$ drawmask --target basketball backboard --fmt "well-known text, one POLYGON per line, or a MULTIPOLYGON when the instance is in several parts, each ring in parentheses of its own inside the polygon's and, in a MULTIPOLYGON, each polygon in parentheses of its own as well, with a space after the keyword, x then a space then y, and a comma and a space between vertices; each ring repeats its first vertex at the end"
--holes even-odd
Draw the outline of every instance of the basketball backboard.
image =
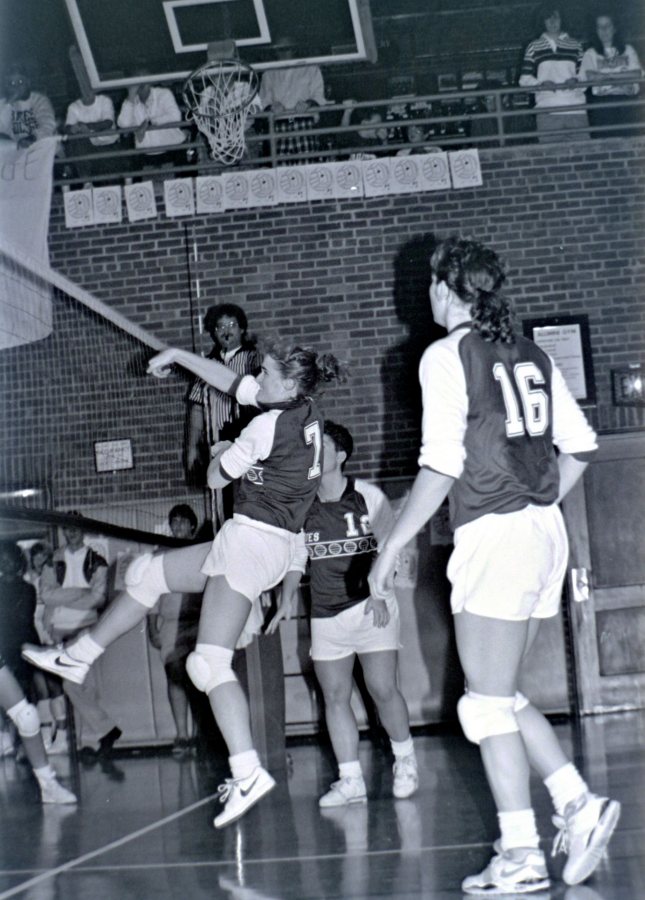
POLYGON ((259 70, 281 66, 308 63, 325 64, 375 59, 376 54, 368 0, 324 0, 323 4, 296 0, 135 0, 111 0, 99 3, 94 0, 65 0, 77 42, 92 86, 105 89, 122 87, 142 80, 140 72, 145 71, 147 80, 158 82, 184 79, 205 61, 209 42, 234 39, 241 60, 259 70), (293 47, 289 59, 279 58, 275 45, 287 42, 293 47))

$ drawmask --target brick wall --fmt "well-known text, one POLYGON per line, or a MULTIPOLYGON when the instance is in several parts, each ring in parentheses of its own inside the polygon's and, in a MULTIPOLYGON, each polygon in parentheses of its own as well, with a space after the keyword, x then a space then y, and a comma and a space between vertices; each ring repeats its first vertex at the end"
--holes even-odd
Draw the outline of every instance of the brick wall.
MULTIPOLYGON (((585 313, 589 316, 598 405, 588 412, 596 427, 607 432, 643 427, 643 410, 614 408, 611 401, 610 367, 645 360, 641 275, 643 267, 643 141, 614 139, 567 145, 535 146, 481 151, 484 185, 478 189, 337 202, 322 202, 177 220, 163 217, 163 200, 158 196, 159 216, 149 223, 66 230, 59 195, 53 203, 50 242, 52 265, 166 342, 191 349, 191 308, 185 246, 198 254, 190 266, 194 315, 212 302, 230 300, 245 306, 253 332, 288 334, 325 351, 331 350, 350 364, 352 375, 348 385, 331 390, 323 399, 324 412, 352 428, 358 448, 351 469, 372 476, 409 474, 415 470, 419 419, 416 368, 422 349, 439 334, 429 319, 427 257, 433 238, 460 231, 490 243, 509 260, 509 289, 520 317, 585 313)), ((148 467, 142 481, 132 474, 128 490, 162 495, 181 481, 176 443, 181 441, 182 384, 161 385, 141 377, 127 405, 151 410, 147 418, 132 415, 114 437, 132 437, 137 458, 148 467)), ((105 477, 98 483, 88 470, 88 482, 99 495, 108 489, 105 477)), ((47 409, 37 414, 37 428, 47 435, 47 409)), ((110 476, 110 493, 127 476, 110 476)), ((13 360, 30 352, 28 348, 13 353, 13 360)), ((198 350, 208 345, 197 335, 198 350)), ((16 417, 10 410, 9 432, 16 417)), ((77 457, 88 449, 76 446, 77 457)), ((17 412, 27 413, 24 400, 17 412)))

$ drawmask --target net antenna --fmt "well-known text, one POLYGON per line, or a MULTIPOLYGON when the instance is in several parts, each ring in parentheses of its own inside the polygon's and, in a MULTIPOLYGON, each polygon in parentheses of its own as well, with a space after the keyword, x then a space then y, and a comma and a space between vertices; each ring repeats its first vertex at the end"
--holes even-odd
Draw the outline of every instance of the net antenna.
POLYGON ((248 116, 261 108, 257 96, 259 89, 259 77, 252 67, 239 60, 236 44, 232 39, 208 44, 208 61, 188 77, 183 88, 183 96, 188 112, 188 119, 192 118, 209 143, 212 158, 223 165, 233 165, 241 160, 246 151, 245 132, 248 116))

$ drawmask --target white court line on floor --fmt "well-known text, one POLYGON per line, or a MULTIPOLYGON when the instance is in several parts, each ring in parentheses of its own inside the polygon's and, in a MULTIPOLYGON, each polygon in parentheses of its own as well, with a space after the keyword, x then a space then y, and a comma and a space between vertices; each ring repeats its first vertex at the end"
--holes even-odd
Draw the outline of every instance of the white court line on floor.
MULTIPOLYGON (((55 868, 43 872, 28 880, 23 882, 0 894, 0 900, 12 897, 48 879, 80 866, 85 862, 111 851, 183 816, 216 799, 220 795, 214 794, 195 802, 191 805, 93 851, 89 852, 55 868)), ((261 865, 339 859, 355 856, 372 857, 411 853, 424 853, 460 851, 490 846, 490 841, 420 846, 407 850, 401 847, 377 850, 289 856, 254 858, 245 858, 243 862, 245 866, 261 865)), ((111 871, 115 873, 121 871, 193 868, 217 868, 235 866, 239 862, 231 858, 228 860, 191 860, 170 862, 83 866, 82 873, 111 871)), ((0 870, 0 877, 15 874, 24 874, 26 870, 0 870)), ((638 828, 616 833, 628 834, 643 833, 644 829, 638 828)))
MULTIPOLYGON (((245 866, 339 859, 350 857, 376 856, 445 851, 453 851, 473 849, 490 846, 490 840, 465 844, 419 846, 410 851, 400 847, 378 850, 371 850, 273 857, 244 858, 243 865, 245 866)), ((237 866, 240 861, 235 859, 221 859, 217 860, 195 860, 149 863, 129 863, 110 865, 83 866, 82 873, 113 872, 135 870, 224 867, 237 866)), ((0 870, 0 876, 24 873, 31 870, 0 870)), ((78 865, 80 858, 59 868, 64 869, 78 865)), ((54 869, 41 874, 48 876, 57 874, 60 869, 54 869)), ((100 853, 113 848, 114 844, 94 853, 100 853)), ((12 895, 9 893, 0 894, 0 900, 12 895)), ((21 890, 26 887, 28 883, 23 883, 21 890)), ((124 839, 117 843, 123 843, 124 839)))
POLYGON ((84 862, 94 858, 136 839, 185 815, 217 799, 219 795, 215 793, 146 826, 95 850, 91 851, 52 869, 46 871, 0 894, 0 900, 15 896, 31 887, 80 865, 84 862))

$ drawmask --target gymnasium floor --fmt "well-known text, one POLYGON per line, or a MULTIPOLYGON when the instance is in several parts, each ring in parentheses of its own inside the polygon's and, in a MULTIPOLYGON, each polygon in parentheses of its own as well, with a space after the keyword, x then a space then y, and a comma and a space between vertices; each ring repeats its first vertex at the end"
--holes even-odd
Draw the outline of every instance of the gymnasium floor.
MULTIPOLYGON (((315 743, 288 747, 289 764, 276 789, 236 824, 216 833, 211 824, 216 805, 215 795, 223 764, 193 757, 178 761, 165 752, 154 755, 118 754, 111 764, 80 764, 77 770, 64 773, 65 760, 54 761, 80 794, 79 809, 39 805, 35 784, 25 765, 9 759, 0 762, 0 899, 15 896, 32 900, 193 900, 225 898, 244 900, 305 900, 309 898, 461 898, 460 879, 486 864, 496 832, 495 814, 483 777, 477 750, 456 734, 414 736, 423 782, 415 798, 396 802, 390 796, 392 771, 380 746, 363 739, 361 749, 370 799, 367 805, 320 812, 316 798, 333 777, 328 750, 315 743)), ((645 713, 621 713, 557 725, 558 732, 594 788, 623 802, 623 814, 606 859, 586 885, 567 889, 559 879, 563 856, 550 863, 553 886, 548 893, 529 895, 547 900, 638 900, 645 897, 645 713)), ((549 848, 553 832, 546 792, 536 784, 535 796, 539 826, 549 848)))

